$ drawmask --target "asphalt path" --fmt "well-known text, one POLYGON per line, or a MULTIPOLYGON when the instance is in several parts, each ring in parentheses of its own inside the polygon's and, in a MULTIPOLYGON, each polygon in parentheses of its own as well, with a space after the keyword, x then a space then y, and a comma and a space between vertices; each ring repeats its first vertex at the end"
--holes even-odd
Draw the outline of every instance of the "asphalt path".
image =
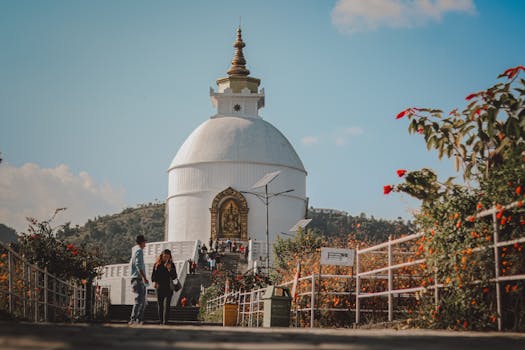
POLYGON ((132 326, 120 324, 36 324, 2 321, 0 325, 0 350, 21 349, 128 349, 158 350, 163 349, 211 349, 244 350, 277 349, 281 350, 294 349, 306 350, 313 349, 346 349, 373 350, 386 349, 451 350, 455 349, 502 350, 525 349, 525 334, 517 333, 432 331, 428 330, 402 330, 322 329, 268 328, 254 328, 195 326, 158 326, 154 325, 132 326))

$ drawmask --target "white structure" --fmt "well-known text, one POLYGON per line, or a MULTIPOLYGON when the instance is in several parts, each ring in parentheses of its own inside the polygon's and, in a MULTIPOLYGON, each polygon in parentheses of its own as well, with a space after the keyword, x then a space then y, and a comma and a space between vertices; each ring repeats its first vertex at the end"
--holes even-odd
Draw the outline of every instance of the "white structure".
MULTIPOLYGON (((168 249, 172 252, 172 256, 180 282, 184 285, 188 269, 188 258, 197 261, 198 257, 198 248, 200 245, 200 241, 184 241, 180 242, 157 242, 147 243, 144 252, 144 260, 146 267, 145 272, 149 280, 152 273, 153 267, 157 258, 163 250, 168 249)), ((129 262, 124 264, 116 264, 103 266, 102 275, 95 281, 95 285, 109 288, 110 300, 112 304, 125 304, 129 305, 133 304, 134 296, 131 291, 130 266, 129 262)), ((150 285, 147 289, 148 300, 153 301, 157 300, 155 289, 150 285)), ((182 291, 181 290, 174 295, 171 301, 171 305, 176 305, 182 291)), ((130 257, 131 255, 131 246, 130 248, 130 257)))
POLYGON ((246 192, 263 192, 264 188, 252 189, 253 185, 267 173, 280 171, 280 175, 268 185, 269 194, 293 189, 293 191, 271 198, 269 208, 269 236, 272 243, 278 233, 287 230, 305 216, 307 208, 306 187, 306 170, 291 144, 281 132, 259 116, 258 112, 264 105, 264 89, 259 90, 260 80, 249 76, 242 50, 244 45, 239 27, 234 45, 235 53, 227 77, 217 80, 218 90, 209 89, 213 106, 217 108, 217 113, 200 125, 186 140, 174 158, 168 170, 169 190, 167 201, 167 241, 200 240, 206 243, 210 240, 224 240, 229 239, 247 241, 249 237, 259 242, 266 242, 266 206, 254 195, 246 192))

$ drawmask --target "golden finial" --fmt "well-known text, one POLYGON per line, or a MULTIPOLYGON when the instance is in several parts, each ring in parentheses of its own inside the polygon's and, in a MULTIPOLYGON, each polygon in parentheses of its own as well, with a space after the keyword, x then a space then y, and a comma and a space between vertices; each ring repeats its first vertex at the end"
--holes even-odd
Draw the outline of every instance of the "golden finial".
POLYGON ((241 29, 239 24, 237 31, 237 38, 233 45, 235 49, 234 55, 231 62, 231 65, 227 73, 230 76, 249 76, 250 72, 246 67, 246 61, 244 57, 242 49, 245 47, 245 43, 243 42, 241 33, 242 33, 241 29))

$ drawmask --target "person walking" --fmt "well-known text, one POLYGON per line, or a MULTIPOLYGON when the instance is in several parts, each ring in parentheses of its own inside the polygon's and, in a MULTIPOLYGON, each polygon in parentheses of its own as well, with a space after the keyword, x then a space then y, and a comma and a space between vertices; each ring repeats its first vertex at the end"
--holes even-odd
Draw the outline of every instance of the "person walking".
POLYGON ((157 290, 158 310, 160 324, 166 325, 168 320, 170 305, 173 293, 172 287, 173 283, 173 280, 177 278, 176 268, 172 260, 171 250, 165 249, 158 258, 154 266, 151 278, 152 282, 154 282, 154 286, 157 290))
POLYGON ((131 280, 131 285, 132 291, 135 297, 129 324, 143 324, 144 320, 144 312, 146 305, 146 288, 149 283, 145 273, 144 255, 143 250, 146 244, 146 240, 143 234, 136 237, 136 244, 132 249, 130 262, 131 280))

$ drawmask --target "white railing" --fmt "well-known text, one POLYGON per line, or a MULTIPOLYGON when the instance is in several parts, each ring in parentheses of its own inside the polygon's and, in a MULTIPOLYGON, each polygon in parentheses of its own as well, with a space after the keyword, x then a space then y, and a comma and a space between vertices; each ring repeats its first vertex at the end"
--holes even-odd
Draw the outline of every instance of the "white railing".
MULTIPOLYGON (((354 309, 341 303, 339 307, 329 307, 323 306, 322 296, 342 297, 351 298, 355 295, 352 282, 355 277, 347 275, 314 274, 298 278, 297 290, 297 302, 291 312, 291 320, 295 317, 304 317, 309 318, 309 325, 313 328, 316 320, 321 317, 315 315, 327 311, 334 312, 344 312, 355 311, 354 309), (348 281, 344 284, 348 287, 339 290, 324 291, 321 286, 321 282, 326 279, 331 280, 338 279, 348 281), (304 298, 306 302, 301 302, 304 298)), ((264 301, 263 296, 266 290, 265 288, 255 290, 247 291, 236 291, 225 294, 209 300, 206 305, 206 312, 211 313, 222 307, 227 301, 236 303, 238 306, 238 316, 237 323, 239 326, 254 327, 261 327, 264 313, 264 301)), ((278 285, 278 287, 290 288, 294 280, 278 285)), ((299 320, 295 319, 295 324, 299 327, 299 320)))
POLYGON ((30 263, 11 248, 0 242, 0 309, 5 311, 15 318, 22 318, 35 322, 64 321, 75 320, 86 316, 86 289, 84 285, 73 284, 60 279, 35 265, 30 263))
MULTIPOLYGON (((413 297, 416 293, 430 290, 434 291, 434 303, 438 305, 439 291, 444 285, 438 282, 437 273, 433 279, 433 285, 421 286, 421 276, 412 276, 415 280, 419 277, 419 285, 408 288, 395 288, 393 283, 408 276, 401 274, 394 274, 395 270, 427 263, 424 257, 418 259, 410 258, 407 262, 394 263, 393 259, 396 254, 405 255, 416 255, 414 251, 406 250, 395 250, 394 247, 405 242, 414 241, 422 237, 424 233, 418 233, 394 240, 390 239, 384 243, 356 251, 356 323, 360 324, 360 314, 366 310, 361 310, 361 300, 366 298, 381 297, 387 297, 387 304, 388 322, 393 321, 394 312, 402 312, 402 310, 394 310, 394 296, 403 297, 413 297), (386 266, 363 272, 361 260, 366 253, 385 253, 386 247, 386 266), (378 291, 362 293, 362 281, 373 278, 386 280, 386 288, 378 291), (387 273, 382 275, 379 273, 387 273)), ((525 237, 500 242, 498 221, 496 215, 498 211, 511 209, 522 206, 520 202, 515 202, 510 205, 490 208, 475 215, 475 218, 492 217, 493 227, 493 243, 485 248, 473 248, 472 252, 479 252, 485 249, 493 249, 494 277, 488 281, 495 284, 497 321, 498 330, 502 331, 502 302, 501 283, 511 281, 525 281, 525 273, 501 276, 500 249, 516 244, 525 243, 525 237)), ((471 283, 479 283, 479 281, 472 281, 471 283)), ((382 312, 383 310, 375 310, 382 312)))
MULTIPOLYGON (((397 239, 392 240, 390 236, 387 242, 363 249, 356 248, 356 315, 356 323, 360 324, 361 308, 361 300, 366 298, 381 297, 387 296, 388 302, 388 320, 392 322, 394 313, 393 302, 394 295, 405 295, 422 291, 426 287, 394 288, 394 280, 397 276, 394 276, 394 270, 411 267, 417 265, 426 264, 426 258, 414 259, 410 258, 406 261, 398 263, 394 263, 394 256, 406 257, 408 255, 416 254, 399 247, 402 243, 415 241, 423 236, 422 232, 397 239), (387 265, 382 267, 371 270, 363 271, 363 264, 362 263, 363 255, 377 253, 383 254, 386 247, 386 255, 387 265), (373 292, 362 293, 362 286, 363 280, 386 280, 387 289, 373 292)), ((398 276, 406 279, 406 275, 398 276)))

